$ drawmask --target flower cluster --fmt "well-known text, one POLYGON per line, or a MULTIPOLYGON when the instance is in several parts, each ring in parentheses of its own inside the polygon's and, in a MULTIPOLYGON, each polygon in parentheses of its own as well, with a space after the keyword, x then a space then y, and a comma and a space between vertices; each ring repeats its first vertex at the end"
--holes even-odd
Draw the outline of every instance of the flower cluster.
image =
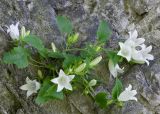
MULTIPOLYGON (((148 46, 148 47, 144 44, 145 40, 144 38, 137 38, 138 36, 137 30, 134 30, 129 32, 129 37, 124 43, 120 42, 119 41, 120 51, 118 51, 117 55, 121 56, 122 57, 127 58, 125 59, 129 62, 131 61, 135 63, 144 64, 146 62, 148 66, 149 64, 149 60, 153 60, 154 58, 154 56, 148 53, 150 53, 152 49, 152 46, 148 46)), ((124 68, 121 69, 118 64, 114 64, 112 60, 109 60, 108 66, 111 74, 114 76, 112 77, 117 77, 118 73, 122 73, 124 72, 124 68)))
POLYGON ((149 54, 151 52, 152 48, 152 46, 146 47, 145 43, 144 45, 145 39, 143 38, 137 38, 138 36, 138 34, 136 30, 129 32, 129 39, 127 39, 124 43, 120 42, 119 41, 120 51, 118 53, 118 55, 123 57, 127 59, 128 62, 133 61, 133 62, 142 64, 146 62, 147 64, 148 66, 149 64, 149 60, 153 60, 154 59, 153 55, 149 54))

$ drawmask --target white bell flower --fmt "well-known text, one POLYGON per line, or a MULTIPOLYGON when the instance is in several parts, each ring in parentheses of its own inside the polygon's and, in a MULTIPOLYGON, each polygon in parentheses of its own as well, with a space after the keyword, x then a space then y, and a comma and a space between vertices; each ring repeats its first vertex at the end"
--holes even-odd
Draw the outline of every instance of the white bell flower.
POLYGON ((132 51, 132 48, 128 45, 124 44, 126 43, 119 42, 120 50, 117 55, 121 56, 127 59, 128 63, 131 59, 132 51))
POLYGON ((110 72, 113 76, 115 79, 117 77, 118 73, 123 73, 125 71, 123 70, 124 68, 121 69, 117 63, 115 66, 112 60, 109 60, 108 67, 109 65, 109 70, 110 72))
POLYGON ((59 92, 63 90, 63 88, 65 88, 69 90, 72 90, 72 87, 70 83, 73 79, 75 76, 76 75, 66 75, 62 69, 61 69, 59 73, 59 77, 53 79, 50 81, 56 84, 58 84, 57 92, 59 92))
POLYGON ((154 60, 154 56, 148 53, 150 53, 152 49, 152 46, 146 47, 146 45, 144 44, 142 45, 141 46, 142 49, 138 51, 134 51, 134 53, 132 55, 134 61, 138 63, 145 63, 146 61, 147 65, 149 65, 149 61, 147 60, 154 60))
POLYGON ((135 47, 140 45, 144 43, 145 41, 145 39, 143 38, 136 38, 138 37, 138 33, 137 30, 132 30, 134 31, 130 31, 129 34, 129 40, 128 38, 125 42, 126 45, 130 45, 132 48, 136 48, 135 47))
POLYGON ((132 55, 132 61, 136 63, 143 64, 145 63, 145 61, 142 55, 141 51, 133 50, 132 55))
POLYGON ((18 25, 19 27, 19 22, 17 22, 16 25, 13 25, 13 24, 9 26, 8 30, 7 28, 7 34, 8 32, 10 36, 14 41, 15 39, 18 40, 19 38, 19 32, 18 25))
POLYGON ((128 88, 127 88, 119 95, 118 100, 119 101, 126 101, 133 100, 137 101, 137 98, 134 96, 138 93, 137 92, 136 90, 130 90, 132 89, 132 85, 129 84, 128 88))
POLYGON ((26 80, 26 84, 21 86, 20 89, 22 90, 26 90, 27 92, 27 99, 31 94, 36 93, 37 93, 37 92, 40 88, 40 83, 35 80, 30 80, 27 76, 26 80))

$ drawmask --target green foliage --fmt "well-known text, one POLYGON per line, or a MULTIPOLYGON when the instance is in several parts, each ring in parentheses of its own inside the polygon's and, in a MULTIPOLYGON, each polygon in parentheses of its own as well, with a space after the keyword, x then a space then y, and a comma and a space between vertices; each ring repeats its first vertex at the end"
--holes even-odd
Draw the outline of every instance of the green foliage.
POLYGON ((123 86, 121 81, 117 78, 115 84, 114 88, 112 90, 112 99, 116 100, 122 91, 123 90, 123 86))
POLYGON ((70 46, 78 41, 79 34, 77 32, 76 34, 70 35, 67 39, 67 45, 70 46))
POLYGON ((57 23, 59 28, 62 33, 65 33, 70 34, 72 31, 72 22, 71 24, 70 20, 63 16, 57 16, 57 23))
POLYGON ((107 98, 107 94, 105 92, 101 92, 99 93, 95 96, 95 100, 98 105, 102 108, 105 108, 107 105, 107 100, 108 102, 107 98))
POLYGON ((109 60, 110 58, 113 62, 115 66, 117 63, 122 61, 122 57, 118 56, 116 52, 110 51, 107 53, 109 60))
POLYGON ((63 64, 63 68, 66 69, 73 66, 77 66, 75 65, 78 64, 81 60, 81 58, 77 56, 70 54, 64 54, 65 60, 64 58, 63 64))
MULTIPOLYGON (((41 87, 37 97, 35 101, 38 104, 42 104, 50 100, 58 99, 61 100, 64 98, 63 91, 57 93, 57 85, 51 82, 51 78, 54 78, 49 75, 54 75, 58 76, 59 69, 62 69, 68 75, 75 75, 75 77, 71 84, 72 84, 74 90, 76 89, 80 89, 84 90, 84 93, 89 94, 94 98, 96 102, 101 108, 105 108, 109 105, 116 103, 118 97, 122 91, 123 86, 121 82, 117 77, 114 87, 112 91, 112 98, 109 98, 107 93, 101 92, 94 96, 94 91, 93 86, 96 86, 97 81, 93 79, 94 74, 88 71, 97 65, 102 59, 102 51, 106 51, 103 47, 105 42, 108 40, 112 33, 106 21, 101 21, 97 33, 97 40, 94 44, 88 43, 84 45, 83 49, 79 49, 78 47, 74 48, 73 44, 77 42, 79 37, 79 34, 72 32, 72 24, 68 18, 61 16, 57 16, 57 23, 61 33, 66 34, 63 36, 67 37, 66 45, 66 49, 62 50, 56 48, 56 47, 52 42, 52 49, 45 48, 41 39, 33 35, 29 35, 29 30, 27 33, 23 26, 21 33, 21 39, 16 42, 16 46, 10 52, 4 53, 3 59, 4 63, 11 64, 15 64, 19 68, 23 68, 27 67, 29 63, 28 58, 33 62, 29 64, 35 66, 33 67, 38 67, 38 79, 42 81, 41 87), (35 60, 29 56, 35 56, 35 53, 30 54, 31 48, 24 48, 28 45, 34 49, 36 49, 39 54, 36 54, 35 60), (46 74, 48 77, 45 77, 46 74), (88 78, 91 77, 91 79, 88 78)), ((114 64, 122 61, 122 57, 118 56, 116 52, 111 51, 107 52, 108 58, 112 60, 114 64)))
POLYGON ((44 48, 43 42, 40 40, 41 39, 36 36, 32 35, 29 35, 24 38, 24 42, 25 42, 38 50, 43 50, 44 48))
POLYGON ((111 35, 112 33, 109 27, 107 22, 103 20, 103 21, 100 22, 97 33, 97 37, 99 42, 105 42, 107 39, 108 41, 108 39, 111 35))
POLYGON ((54 86, 53 83, 51 83, 50 79, 45 79, 41 88, 35 101, 36 101, 37 104, 42 104, 50 100, 58 99, 62 100, 63 98, 63 92, 56 92, 57 88, 55 84, 54 86))
POLYGON ((64 55, 66 54, 59 52, 57 52, 49 51, 47 56, 52 58, 59 59, 64 59, 65 58, 64 55))
POLYGON ((90 59, 94 59, 94 56, 95 58, 98 52, 97 51, 97 47, 93 45, 89 44, 86 44, 86 47, 84 51, 82 52, 81 53, 81 57, 85 59, 92 60, 90 59))
POLYGON ((29 62, 28 63, 28 58, 29 54, 26 49, 19 46, 20 47, 17 47, 13 48, 10 52, 4 53, 3 60, 6 64, 13 64, 17 65, 18 68, 24 68, 28 66, 29 62))

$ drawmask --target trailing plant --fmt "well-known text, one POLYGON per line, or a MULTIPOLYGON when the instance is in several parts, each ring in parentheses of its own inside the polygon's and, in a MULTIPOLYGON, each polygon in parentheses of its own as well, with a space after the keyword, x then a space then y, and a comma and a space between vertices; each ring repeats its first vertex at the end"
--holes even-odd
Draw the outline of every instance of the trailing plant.
POLYGON ((133 62, 142 64, 146 62, 149 66, 148 60, 152 60, 154 59, 153 55, 149 54, 152 48, 151 46, 147 47, 144 43, 144 38, 137 38, 138 34, 136 30, 129 32, 130 37, 123 43, 121 42, 119 43, 120 47, 120 51, 109 50, 104 47, 106 43, 110 38, 112 33, 106 21, 100 21, 100 23, 97 32, 97 40, 93 43, 86 43, 84 47, 76 47, 76 43, 78 42, 79 38, 79 34, 74 31, 72 24, 69 19, 63 16, 57 16, 57 24, 61 33, 65 39, 66 43, 62 49, 58 49, 52 41, 50 48, 46 48, 40 38, 34 35, 30 34, 30 31, 26 31, 24 26, 19 32, 19 22, 15 25, 10 25, 7 31, 12 39, 13 41, 13 48, 9 52, 5 52, 3 56, 3 62, 7 64, 12 64, 16 65, 20 69, 26 68, 30 65, 38 68, 38 75, 37 80, 30 80, 27 76, 26 80, 26 84, 21 86, 20 89, 27 91, 27 98, 34 93, 38 93, 35 102, 38 104, 42 104, 50 100, 58 99, 63 100, 64 95, 76 90, 82 91, 83 94, 91 96, 95 101, 101 108, 105 108, 109 106, 114 104, 122 107, 124 101, 133 100, 138 100, 135 96, 137 94, 136 90, 131 90, 133 85, 129 85, 123 92, 123 86, 122 82, 118 79, 118 75, 124 72, 124 68, 120 68, 118 64, 126 59, 128 63, 133 62), (95 93, 94 89, 98 84, 97 80, 93 79, 92 72, 102 60, 109 60, 108 64, 109 70, 112 76, 116 79, 115 84, 113 88, 111 93, 103 92, 95 93), (138 46, 140 49, 136 50, 138 46))

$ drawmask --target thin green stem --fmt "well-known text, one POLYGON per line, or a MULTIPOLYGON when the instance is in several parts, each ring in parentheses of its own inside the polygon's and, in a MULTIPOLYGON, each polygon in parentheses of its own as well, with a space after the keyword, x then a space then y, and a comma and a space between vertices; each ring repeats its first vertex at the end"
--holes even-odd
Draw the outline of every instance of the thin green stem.
POLYGON ((40 67, 47 68, 45 66, 35 65, 37 64, 28 63, 31 65, 36 67, 40 67))
POLYGON ((30 58, 32 61, 38 64, 46 66, 46 65, 37 61, 32 58, 30 58))
POLYGON ((84 85, 88 87, 85 88, 88 88, 90 95, 94 98, 95 93, 93 89, 93 88, 88 86, 88 82, 85 78, 82 78, 87 85, 84 85))
POLYGON ((85 49, 75 48, 71 49, 69 49, 63 50, 67 52, 68 51, 85 51, 85 49))

